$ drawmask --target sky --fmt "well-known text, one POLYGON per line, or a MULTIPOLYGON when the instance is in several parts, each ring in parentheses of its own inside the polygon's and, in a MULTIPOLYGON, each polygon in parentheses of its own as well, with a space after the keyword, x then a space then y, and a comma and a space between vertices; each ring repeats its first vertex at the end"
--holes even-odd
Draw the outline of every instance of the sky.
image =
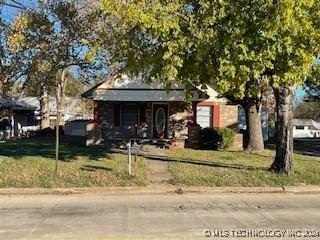
MULTIPOLYGON (((9 22, 12 21, 20 10, 19 9, 7 6, 4 6, 2 9, 1 14, 4 19, 9 22)), ((25 6, 28 7, 30 7, 36 4, 37 2, 37 0, 17 0, 25 6)), ((9 2, 11 1, 5 0, 5 2, 9 2)))

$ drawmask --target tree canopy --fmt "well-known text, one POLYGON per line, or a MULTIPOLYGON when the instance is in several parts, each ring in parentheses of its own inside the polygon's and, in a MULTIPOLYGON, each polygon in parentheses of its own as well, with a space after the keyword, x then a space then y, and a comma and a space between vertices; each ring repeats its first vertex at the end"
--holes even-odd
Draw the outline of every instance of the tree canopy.
POLYGON ((315 119, 320 119, 320 102, 306 101, 302 101, 295 106, 294 115, 295 118, 304 119, 312 119, 317 120, 315 119))
POLYGON ((145 70, 147 75, 169 82, 173 80, 180 80, 187 85, 191 84, 198 85, 207 83, 216 85, 221 93, 234 88, 234 94, 240 97, 245 94, 245 86, 249 82, 253 96, 257 95, 259 85, 254 81, 272 81, 273 86, 277 87, 282 83, 301 84, 311 68, 313 60, 319 52, 319 2, 311 0, 304 1, 292 0, 275 1, 265 0, 247 1, 243 0, 237 1, 226 0, 222 1, 188 1, 184 0, 168 1, 140 1, 125 2, 114 0, 104 0, 102 4, 102 9, 105 14, 106 29, 104 37, 110 29, 116 34, 111 36, 119 43, 112 50, 117 53, 116 60, 125 64, 126 68, 132 71, 140 71, 145 70))
POLYGON ((319 16, 320 2, 315 0, 261 0, 245 1, 220 0, 202 1, 182 0, 129 1, 103 0, 101 6, 105 21, 104 30, 101 35, 109 44, 112 40, 118 43, 107 46, 115 61, 119 62, 120 66, 132 72, 143 72, 148 79, 155 78, 169 85, 173 81, 179 81, 185 84, 187 90, 193 85, 197 86, 212 85, 221 94, 228 92, 237 98, 256 97, 261 93, 261 88, 266 85, 272 87, 275 92, 279 112, 278 117, 278 144, 276 160, 272 167, 276 171, 290 172, 292 168, 292 126, 293 97, 295 86, 303 84, 305 78, 310 74, 314 59, 319 56, 320 34, 319 16))
POLYGON ((319 62, 318 64, 316 63, 313 67, 311 73, 306 80, 304 86, 304 88, 306 92, 306 98, 311 101, 319 101, 320 103, 320 66, 319 62))

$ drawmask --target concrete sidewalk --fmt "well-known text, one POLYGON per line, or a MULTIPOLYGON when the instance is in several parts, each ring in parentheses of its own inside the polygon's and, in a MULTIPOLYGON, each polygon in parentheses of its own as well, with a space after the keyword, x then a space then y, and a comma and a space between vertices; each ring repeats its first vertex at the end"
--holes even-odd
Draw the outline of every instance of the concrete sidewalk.
POLYGON ((124 195, 147 194, 145 195, 162 194, 166 195, 169 194, 213 194, 236 193, 251 193, 255 194, 264 193, 282 193, 305 194, 320 194, 320 186, 295 186, 273 187, 182 187, 166 184, 157 184, 155 185, 151 185, 144 187, 103 187, 81 188, 55 188, 51 189, 39 188, 8 188, 0 189, 0 195, 77 195, 81 194, 83 195, 87 194, 92 195, 92 194, 101 195, 124 195))

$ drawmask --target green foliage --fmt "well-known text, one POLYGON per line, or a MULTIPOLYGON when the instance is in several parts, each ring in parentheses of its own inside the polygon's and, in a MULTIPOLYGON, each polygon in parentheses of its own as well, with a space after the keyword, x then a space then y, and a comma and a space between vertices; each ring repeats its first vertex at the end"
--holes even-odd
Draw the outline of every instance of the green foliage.
MULTIPOLYGON (((70 97, 79 97, 80 95, 84 90, 84 84, 72 74, 69 72, 67 72, 66 77, 67 78, 66 82, 66 86, 64 95, 70 97)), ((38 79, 30 78, 32 79, 28 79, 28 81, 24 88, 24 95, 27 96, 41 96, 42 90, 42 85, 39 85, 39 79, 38 79)), ((49 82, 49 80, 46 81, 47 86, 52 86, 50 87, 49 88, 49 94, 50 96, 54 96, 55 92, 54 86, 54 81, 49 82)))
POLYGON ((93 26, 95 20, 91 11, 80 12, 77 1, 60 0, 56 1, 39 1, 35 8, 29 8, 20 12, 10 26, 8 36, 8 45, 12 52, 20 53, 22 55, 21 60, 23 66, 17 70, 21 76, 26 76, 24 86, 30 88, 26 91, 37 93, 41 92, 41 87, 45 86, 49 92, 54 92, 57 84, 57 80, 60 81, 61 72, 66 69, 72 71, 75 67, 84 69, 92 65, 85 60, 86 53, 91 51, 92 48, 87 39, 92 39, 95 33, 93 26))
MULTIPOLYGON (((114 39, 114 47, 108 48, 112 53, 113 59, 120 62, 129 72, 143 72, 148 79, 156 78, 168 85, 174 80, 181 82, 186 86, 186 93, 190 95, 190 86, 200 86, 211 85, 221 94, 228 94, 237 99, 250 98, 261 100, 263 88, 271 86, 275 91, 277 97, 291 99, 296 86, 302 85, 306 77, 311 73, 314 59, 319 58, 320 48, 320 23, 319 19, 320 1, 314 0, 206 0, 198 1, 178 0, 132 1, 102 0, 101 7, 107 26, 101 35, 108 43, 111 35, 114 39)), ((291 157, 292 151, 289 144, 283 144, 284 151, 278 150, 277 159, 282 163, 277 166, 286 166, 283 152, 290 151, 287 156, 291 157)), ((282 109, 292 110, 288 101, 278 101, 282 109)), ((279 132, 285 132, 290 124, 277 124, 279 132)), ((285 143, 287 137, 279 134, 279 142, 285 143)), ((277 114, 278 121, 282 118, 277 114)))
POLYGON ((15 79, 13 75, 13 71, 15 67, 19 67, 19 65, 17 61, 15 61, 15 56, 9 51, 7 43, 7 39, 8 27, 7 23, 3 20, 1 16, 1 11, 0 14, 0 77, 0 98, 4 98, 8 97, 14 83, 15 79))
POLYGON ((314 64, 311 73, 308 77, 304 85, 304 88, 306 92, 307 98, 312 101, 320 101, 320 63, 316 63, 318 64, 314 64))
POLYGON ((220 139, 218 134, 217 129, 213 128, 204 128, 200 130, 199 135, 199 144, 202 149, 212 149, 217 150, 218 148, 218 142, 222 140, 220 139))
POLYGON ((320 102, 303 102, 305 101, 301 102, 295 107, 294 112, 294 116, 295 118, 304 119, 316 119, 320 118, 320 102))
POLYGON ((215 128, 212 127, 208 128, 200 129, 199 136, 200 147, 204 149, 210 149, 217 150, 226 149, 230 148, 233 144, 235 136, 235 132, 232 129, 228 128, 215 128))
POLYGON ((166 1, 137 1, 123 2, 116 0, 104 0, 101 5, 107 27, 102 36, 109 40, 108 34, 112 36, 117 44, 109 51, 114 51, 115 61, 121 61, 130 72, 144 72, 149 78, 155 77, 169 84, 173 80, 179 80, 187 86, 205 84, 213 85, 222 94, 228 92, 238 98, 249 97, 259 97, 262 88, 270 84, 277 88, 280 84, 301 85, 304 79, 310 72, 313 60, 319 53, 319 11, 320 5, 319 1, 309 0, 285 0, 281 1, 259 0, 249 1, 243 0, 235 1, 231 0, 189 1, 184 0, 166 1))
POLYGON ((228 128, 218 128, 218 133, 221 137, 222 140, 219 145, 220 145, 219 149, 226 149, 231 148, 234 142, 235 137, 235 133, 232 129, 228 128))

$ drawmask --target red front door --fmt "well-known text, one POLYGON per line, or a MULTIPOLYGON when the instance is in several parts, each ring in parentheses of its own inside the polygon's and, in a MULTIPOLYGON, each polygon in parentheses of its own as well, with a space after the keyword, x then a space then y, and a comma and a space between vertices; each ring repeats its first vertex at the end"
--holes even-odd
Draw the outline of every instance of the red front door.
POLYGON ((153 137, 163 139, 169 137, 167 136, 168 128, 168 105, 164 104, 154 104, 153 107, 153 137))

